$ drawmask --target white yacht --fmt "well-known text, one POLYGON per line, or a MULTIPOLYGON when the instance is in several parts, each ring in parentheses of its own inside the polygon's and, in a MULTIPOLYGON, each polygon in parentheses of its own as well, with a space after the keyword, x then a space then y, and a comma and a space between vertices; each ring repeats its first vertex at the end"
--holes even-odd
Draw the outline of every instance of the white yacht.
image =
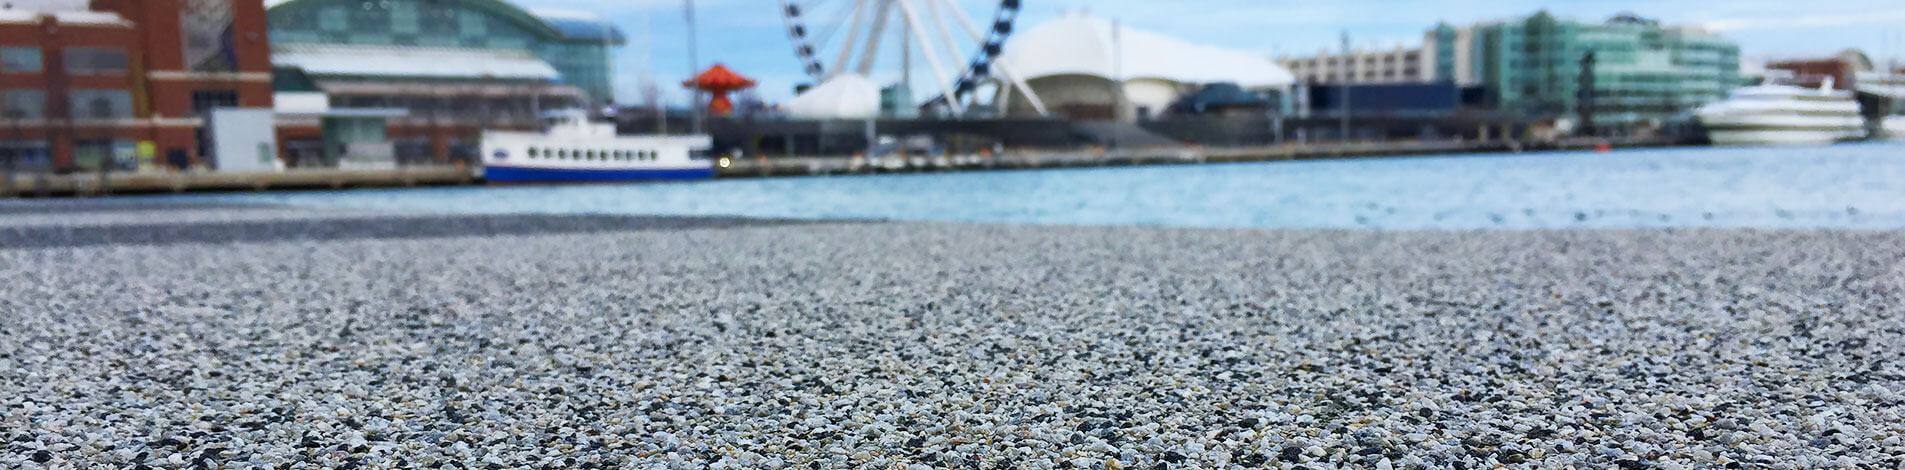
POLYGON ((1833 84, 1829 81, 1818 89, 1772 84, 1745 87, 1735 90, 1728 99, 1701 107, 1695 113, 1715 145, 1792 145, 1825 144, 1866 137, 1865 123, 1852 93, 1833 89, 1833 84))
POLYGON ((543 120, 546 129, 540 132, 484 131, 481 145, 484 179, 493 183, 586 182, 705 179, 714 177, 713 162, 704 156, 713 143, 707 135, 671 136, 659 135, 619 136, 612 124, 591 122, 583 111, 559 111, 546 114, 543 120))

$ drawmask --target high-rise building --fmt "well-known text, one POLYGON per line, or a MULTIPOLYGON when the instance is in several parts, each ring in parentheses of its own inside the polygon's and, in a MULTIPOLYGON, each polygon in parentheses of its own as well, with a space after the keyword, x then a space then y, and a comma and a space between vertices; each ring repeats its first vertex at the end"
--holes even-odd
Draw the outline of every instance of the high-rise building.
POLYGON ((1336 54, 1324 52, 1309 56, 1279 58, 1278 62, 1290 71, 1299 83, 1349 84, 1418 83, 1434 81, 1428 52, 1423 48, 1413 48, 1399 45, 1391 49, 1352 50, 1347 54, 1336 54))
POLYGON ((1560 19, 1544 11, 1526 17, 1459 28, 1442 24, 1428 34, 1436 58, 1436 75, 1460 82, 1471 80, 1487 89, 1491 103, 1501 110, 1536 117, 1574 116, 1588 97, 1597 127, 1615 130, 1658 124, 1711 101, 1719 100, 1740 83, 1739 46, 1728 40, 1698 28, 1666 26, 1631 14, 1622 14, 1600 24, 1560 19), (1591 73, 1583 74, 1584 58, 1591 52, 1595 58, 1591 73), (1592 83, 1591 93, 1583 93, 1581 83, 1592 83))

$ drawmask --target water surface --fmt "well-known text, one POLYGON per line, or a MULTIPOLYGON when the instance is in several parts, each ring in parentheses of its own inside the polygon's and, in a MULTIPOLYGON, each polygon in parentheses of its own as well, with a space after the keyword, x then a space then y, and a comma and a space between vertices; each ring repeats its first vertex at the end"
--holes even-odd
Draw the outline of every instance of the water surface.
POLYGON ((689 183, 573 186, 436 188, 166 196, 194 200, 417 212, 696 215, 1107 225, 1135 224, 1190 227, 1462 229, 1511 228, 1757 227, 1764 228, 1905 228, 1905 144, 1860 144, 1810 148, 1695 148, 1529 154, 1047 170, 725 180, 689 183))

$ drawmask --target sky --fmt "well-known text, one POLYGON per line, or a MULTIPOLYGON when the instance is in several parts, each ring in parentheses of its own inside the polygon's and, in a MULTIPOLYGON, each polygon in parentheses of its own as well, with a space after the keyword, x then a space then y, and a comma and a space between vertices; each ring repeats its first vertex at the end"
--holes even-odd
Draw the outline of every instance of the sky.
MULTIPOLYGON (((1905 57, 1905 0, 1837 0, 1825 2, 1797 2, 1790 0, 1280 0, 1025 0, 1019 31, 1065 13, 1083 10, 1097 16, 1116 19, 1128 27, 1146 29, 1204 43, 1269 55, 1308 54, 1336 47, 1345 32, 1357 47, 1419 46, 1423 32, 1438 21, 1462 24, 1520 16, 1544 9, 1566 18, 1595 22, 1628 10, 1670 24, 1704 26, 1741 44, 1746 61, 1830 54, 1854 46, 1875 56, 1905 57)), ((658 88, 669 102, 679 104, 686 99, 679 86, 690 70, 682 0, 513 0, 524 7, 593 12, 616 23, 630 35, 630 43, 616 53, 617 93, 622 103, 641 103, 647 86, 658 88)), ((700 62, 704 66, 718 62, 761 81, 760 96, 771 101, 787 99, 795 84, 805 82, 784 27, 777 0, 696 0, 700 62)), ((995 0, 957 0, 973 18, 990 18, 995 0)))

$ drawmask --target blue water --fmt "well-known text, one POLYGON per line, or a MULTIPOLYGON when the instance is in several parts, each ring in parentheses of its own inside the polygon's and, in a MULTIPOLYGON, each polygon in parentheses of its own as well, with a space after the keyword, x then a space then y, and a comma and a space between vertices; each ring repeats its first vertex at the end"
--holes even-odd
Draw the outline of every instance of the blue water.
POLYGON ((1103 225, 1135 224, 1192 227, 1461 229, 1500 228, 1758 227, 1763 228, 1905 228, 1905 144, 1860 144, 1813 148, 1658 149, 1597 153, 1560 153, 1022 171, 726 180, 689 183, 596 186, 480 187, 173 196, 196 200, 277 203, 317 207, 461 213, 575 213, 833 218, 1103 225))

